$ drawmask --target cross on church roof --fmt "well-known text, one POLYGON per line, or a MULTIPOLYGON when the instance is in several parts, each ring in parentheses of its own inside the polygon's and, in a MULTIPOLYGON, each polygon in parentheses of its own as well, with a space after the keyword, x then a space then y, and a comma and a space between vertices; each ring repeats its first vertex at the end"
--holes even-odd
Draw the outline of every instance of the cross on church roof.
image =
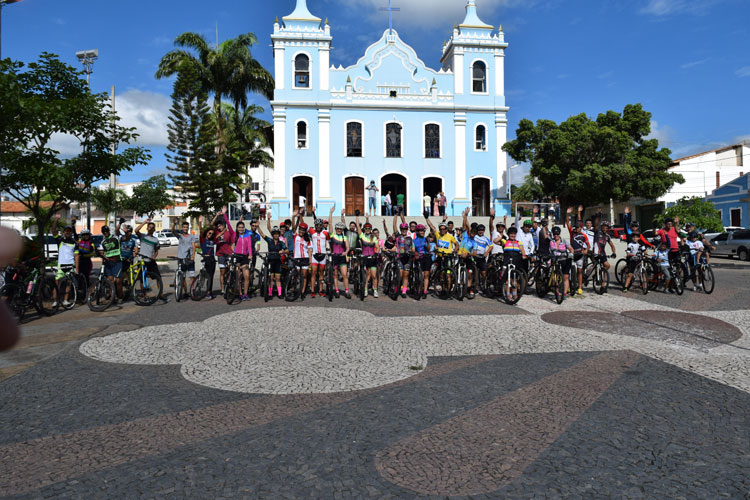
POLYGON ((402 9, 398 8, 395 8, 391 6, 391 0, 388 0, 388 8, 381 8, 378 10, 383 11, 388 11, 389 15, 389 28, 391 35, 393 31, 392 26, 392 12, 396 11, 397 12, 398 12, 402 9))

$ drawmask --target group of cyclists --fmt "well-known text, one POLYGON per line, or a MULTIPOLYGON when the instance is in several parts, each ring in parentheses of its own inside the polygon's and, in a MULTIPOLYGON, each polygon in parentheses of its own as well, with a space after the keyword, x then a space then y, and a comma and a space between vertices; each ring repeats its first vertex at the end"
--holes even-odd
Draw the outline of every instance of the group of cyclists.
MULTIPOLYGON (((522 221, 519 214, 509 226, 507 216, 495 224, 495 213, 491 210, 488 226, 468 220, 469 209, 462 213, 460 226, 444 215, 436 227, 430 219, 406 221, 404 214, 394 215, 390 229, 386 218, 381 231, 365 216, 363 223, 358 215, 347 223, 343 209, 339 221, 334 222, 334 206, 326 220, 313 215, 312 228, 305 222, 302 210, 273 228, 267 219, 265 232, 256 218, 246 222, 243 215, 233 228, 224 207, 196 237, 187 221, 174 225, 173 232, 178 237, 177 266, 185 280, 175 293, 196 299, 214 299, 214 275, 218 266, 220 292, 225 298, 246 301, 259 292, 269 301, 274 296, 288 300, 320 296, 329 298, 379 297, 379 290, 394 299, 409 297, 419 300, 432 294, 440 298, 472 299, 478 294, 515 304, 525 293, 535 291, 541 298, 553 290, 559 303, 568 296, 581 296, 589 283, 599 294, 608 291, 610 260, 617 257, 608 221, 597 218, 584 219, 581 205, 576 213, 569 207, 562 227, 551 225, 533 209, 531 218, 522 221), (199 279, 194 262, 199 254, 203 262, 199 279), (258 258, 263 261, 259 271, 258 258)), ((162 290, 160 271, 156 261, 160 248, 155 225, 149 218, 134 228, 121 219, 113 231, 103 226, 101 241, 94 245, 90 230, 75 231, 75 225, 65 226, 60 234, 57 216, 51 229, 59 248, 52 306, 71 307, 70 288, 60 286, 73 272, 86 280, 85 289, 90 289, 93 256, 102 257, 102 276, 111 282, 112 303, 126 299, 122 281, 135 259, 143 260, 142 275, 160 281, 154 300, 168 301, 162 290)), ((643 237, 626 207, 627 256, 616 263, 615 276, 625 293, 635 285, 645 292, 661 286, 666 293, 680 293, 688 278, 693 281, 693 290, 713 291, 713 274, 708 277, 699 267, 707 265, 711 245, 689 222, 684 233, 675 229, 679 221, 668 219, 657 233, 656 245, 643 237)))

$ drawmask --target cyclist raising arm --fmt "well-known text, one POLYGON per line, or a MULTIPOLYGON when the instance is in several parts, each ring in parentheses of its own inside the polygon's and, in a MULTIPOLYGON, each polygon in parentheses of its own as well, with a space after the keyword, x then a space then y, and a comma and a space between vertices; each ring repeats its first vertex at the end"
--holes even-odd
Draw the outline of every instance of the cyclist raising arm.
POLYGON ((281 276, 281 256, 287 253, 285 240, 281 238, 281 232, 279 228, 275 227, 271 229, 271 237, 266 236, 260 227, 258 229, 260 235, 268 245, 268 253, 267 257, 269 266, 269 270, 271 279, 268 284, 269 292, 269 297, 273 297, 273 283, 275 283, 277 291, 278 297, 282 297, 281 276))
POLYGON ((228 211, 225 205, 221 212, 216 214, 211 223, 211 225, 216 227, 216 232, 214 239, 216 246, 216 252, 217 260, 220 271, 220 283, 222 296, 224 293, 224 279, 228 259, 233 253, 233 246, 236 238, 236 234, 232 228, 227 215, 228 211), (222 220, 218 220, 220 215, 223 215, 222 220))

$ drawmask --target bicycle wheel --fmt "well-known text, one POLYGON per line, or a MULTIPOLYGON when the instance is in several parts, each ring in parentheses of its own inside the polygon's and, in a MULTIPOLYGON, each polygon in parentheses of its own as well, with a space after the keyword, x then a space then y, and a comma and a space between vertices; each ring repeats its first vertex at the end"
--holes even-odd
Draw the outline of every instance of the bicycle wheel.
POLYGON ((461 264, 454 275, 455 279, 454 294, 455 298, 459 300, 463 300, 467 290, 467 274, 466 267, 461 264))
POLYGON ((17 322, 21 322, 25 313, 26 306, 23 297, 23 290, 20 284, 13 283, 6 283, 0 290, 0 301, 4 302, 15 318, 17 322))
POLYGON ((64 310, 70 310, 74 308, 77 301, 77 293, 75 284, 73 280, 70 276, 65 276, 58 282, 58 301, 64 310))
POLYGON ((185 291, 183 283, 184 279, 184 275, 182 271, 178 270, 175 273, 175 280, 174 284, 175 294, 175 301, 179 302, 184 299, 185 291))
POLYGON ((133 287, 132 293, 136 304, 146 306, 154 304, 161 296, 163 287, 163 283, 160 276, 153 272, 146 271, 139 274, 133 287))
POLYGON ((88 285, 88 281, 84 275, 76 272, 74 279, 76 290, 76 302, 80 305, 86 304, 87 300, 88 285))
POLYGON ((607 270, 601 265, 597 265, 597 267, 594 272, 594 289, 597 294, 602 295, 607 291, 609 279, 609 275, 607 270))
POLYGON ((537 296, 540 298, 544 298, 549 292, 549 269, 545 267, 539 267, 537 273, 535 280, 536 284, 535 285, 537 296))
POLYGON ((452 295, 455 287, 455 276, 450 268, 443 268, 439 270, 435 288, 435 292, 438 298, 445 300, 449 299, 452 295))
POLYGON ((710 294, 713 292, 715 285, 714 274, 710 265, 702 265, 700 269, 700 279, 703 290, 706 294, 710 294))
POLYGON ((649 289, 648 277, 646 272, 645 265, 641 264, 638 268, 636 274, 639 286, 644 296, 648 293, 649 289))
POLYGON ((261 276, 260 271, 256 268, 250 269, 249 277, 248 296, 253 296, 258 290, 260 286, 261 282, 261 276))
POLYGON ((207 287, 208 276, 206 270, 202 268, 197 278, 193 281, 190 292, 190 296, 193 301, 198 301, 202 300, 206 296, 208 292, 207 287))
POLYGON ((301 282, 299 270, 295 269, 291 270, 290 271, 287 277, 285 291, 285 300, 289 302, 293 302, 299 297, 300 293, 301 282))
POLYGON ((38 311, 42 314, 49 316, 54 315, 58 310, 60 306, 60 295, 54 278, 50 276, 43 276, 38 279, 36 293, 36 302, 38 311))
POLYGON ((226 271, 225 280, 225 299, 228 305, 233 304, 236 299, 240 297, 241 289, 238 285, 238 272, 233 269, 226 271))
POLYGON ((560 304, 564 301, 565 297, 564 288, 564 277, 561 270, 555 270, 554 273, 555 279, 554 277, 555 282, 554 289, 556 303, 560 304))
POLYGON ((615 274, 618 284, 623 285, 625 280, 621 280, 622 273, 621 275, 622 270, 627 269, 627 260, 624 258, 620 258, 617 262, 615 266, 615 274))
POLYGON ((360 284, 359 291, 358 295, 361 301, 363 301, 367 295, 368 291, 367 282, 367 270, 366 266, 360 266, 358 271, 360 284))
POLYGON ((647 260, 645 266, 646 277, 648 282, 648 286, 650 291, 654 291, 658 287, 659 281, 659 270, 657 264, 651 260, 647 260))
POLYGON ((87 303, 90 310, 97 312, 102 312, 111 306, 115 298, 115 285, 108 279, 104 278, 95 280, 89 290, 87 303))
POLYGON ((519 301, 522 295, 523 287, 523 281, 522 274, 515 270, 508 271, 508 273, 504 281, 503 288, 503 297, 507 305, 514 305, 519 301))
POLYGON ((269 269, 265 264, 261 274, 261 291, 264 301, 267 302, 271 299, 271 295, 269 291, 269 288, 271 284, 270 280, 270 276, 269 269))
POLYGON ((390 286, 387 292, 388 296, 393 300, 397 300, 399 296, 399 289, 401 282, 400 270, 395 264, 390 266, 390 286))
POLYGON ((416 266, 416 270, 412 268, 412 272, 414 276, 414 282, 412 286, 413 293, 415 296, 416 300, 421 300, 424 294, 424 280, 422 274, 420 263, 417 261, 412 265, 416 266))
POLYGON ((674 268, 672 270, 673 276, 672 281, 675 292, 679 295, 682 295, 684 292, 684 282, 680 274, 676 272, 674 268))

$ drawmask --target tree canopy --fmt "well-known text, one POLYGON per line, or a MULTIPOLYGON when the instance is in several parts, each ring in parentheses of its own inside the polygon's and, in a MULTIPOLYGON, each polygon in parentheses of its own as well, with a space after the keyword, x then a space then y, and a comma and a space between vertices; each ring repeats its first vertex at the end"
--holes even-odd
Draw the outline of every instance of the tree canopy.
POLYGON ((47 227, 50 217, 70 202, 87 200, 89 187, 94 183, 129 170, 135 165, 146 164, 150 157, 145 149, 139 147, 127 148, 112 155, 111 144, 130 144, 137 136, 134 129, 121 127, 106 94, 92 94, 81 72, 60 61, 57 55, 42 53, 37 62, 29 63, 25 70, 24 64, 7 59, 0 61, 0 162, 2 166, 2 190, 8 192, 27 207, 41 227, 47 227), (81 153, 65 158, 50 145, 59 133, 76 138, 81 147, 81 153), (53 203, 46 212, 41 210, 41 203, 45 198, 53 203))
POLYGON ((559 198, 564 207, 580 203, 587 205, 606 203, 610 200, 625 201, 633 197, 657 198, 665 193, 676 183, 684 182, 683 176, 667 171, 672 162, 669 149, 659 147, 658 140, 645 138, 650 134, 651 114, 643 109, 641 104, 626 105, 623 112, 609 111, 599 114, 595 121, 584 114, 574 115, 558 125, 552 120, 538 120, 536 124, 526 118, 520 121, 515 138, 502 147, 516 161, 529 162, 531 166, 530 174, 541 185, 544 195, 559 198))
POLYGON ((681 226, 688 223, 694 223, 698 229, 710 232, 723 232, 723 224, 720 214, 712 202, 699 197, 683 197, 674 205, 666 209, 665 211, 654 216, 654 221, 661 226, 665 218, 671 218, 679 221, 681 226))
POLYGON ((155 213, 163 210, 175 202, 168 193, 169 189, 165 175, 158 175, 149 178, 137 186, 133 187, 133 195, 124 202, 124 208, 132 210, 138 215, 147 215, 152 218, 155 213))

